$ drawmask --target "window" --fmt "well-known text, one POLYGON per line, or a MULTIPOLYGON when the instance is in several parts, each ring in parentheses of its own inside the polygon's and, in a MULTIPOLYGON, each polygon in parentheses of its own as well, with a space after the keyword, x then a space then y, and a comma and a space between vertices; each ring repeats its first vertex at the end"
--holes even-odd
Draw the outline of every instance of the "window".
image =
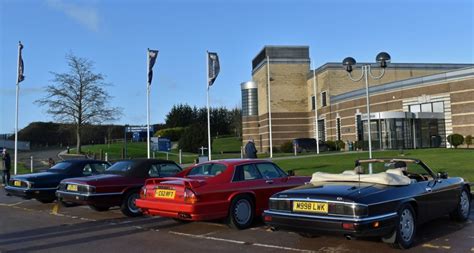
POLYGON ((327 106, 327 92, 325 91, 321 93, 321 106, 323 107, 327 106))
POLYGON ((257 168, 261 175, 263 175, 263 178, 268 179, 278 178, 282 176, 281 173, 273 164, 269 163, 262 163, 260 164, 256 164, 257 168))
POLYGON ((171 163, 166 163, 164 164, 160 164, 159 167, 160 167, 159 174, 160 177, 166 177, 173 176, 182 170, 182 169, 175 164, 171 163))
POLYGON ((436 102, 432 103, 433 112, 444 112, 444 103, 442 102, 436 102))
POLYGON ((419 104, 415 105, 410 105, 409 107, 409 111, 412 112, 419 112, 421 111, 420 106, 419 104))
POLYGON ((106 172, 115 173, 119 173, 126 172, 130 170, 133 164, 133 162, 131 161, 120 161, 113 164, 113 165, 106 170, 106 172))
POLYGON ((212 164, 206 164, 194 167, 188 174, 187 176, 214 176, 218 175, 224 171, 227 167, 225 165, 221 164, 214 164, 210 163, 212 164))
POLYGON ((357 134, 357 140, 362 141, 363 139, 363 125, 360 113, 359 115, 356 115, 357 134))
POLYGON ((94 173, 104 173, 107 168, 111 166, 107 163, 93 163, 95 164, 90 164, 90 165, 92 168, 94 173))
POLYGON ((261 179, 262 177, 258 170, 257 170, 253 164, 245 164, 247 165, 243 165, 236 167, 236 168, 233 180, 233 182, 237 182, 247 180, 261 179))
POLYGON ((341 140, 341 119, 339 118, 336 119, 337 135, 337 140, 341 140))
POLYGON ((82 172, 83 176, 88 176, 92 175, 92 169, 90 165, 88 164, 87 163, 84 167, 82 172))
POLYGON ((312 106, 311 105, 312 110, 315 110, 315 96, 311 96, 312 106))
POLYGON ((421 112, 432 112, 432 107, 431 103, 424 103, 426 104, 421 104, 421 112))
POLYGON ((325 132, 325 124, 324 119, 320 119, 322 120, 318 120, 318 130, 319 140, 321 140, 326 141, 325 132))

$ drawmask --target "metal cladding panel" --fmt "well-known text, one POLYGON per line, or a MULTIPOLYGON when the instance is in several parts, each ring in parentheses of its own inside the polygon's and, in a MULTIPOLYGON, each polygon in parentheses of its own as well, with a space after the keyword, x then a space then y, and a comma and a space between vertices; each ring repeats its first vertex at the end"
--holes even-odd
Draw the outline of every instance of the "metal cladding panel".
POLYGON ((253 82, 247 82, 241 84, 242 102, 242 116, 253 116, 258 115, 258 90, 256 84, 253 82))
POLYGON ((272 60, 277 59, 309 59, 309 47, 305 46, 267 46, 252 60, 252 69, 255 69, 259 64, 265 60, 267 56, 272 60))

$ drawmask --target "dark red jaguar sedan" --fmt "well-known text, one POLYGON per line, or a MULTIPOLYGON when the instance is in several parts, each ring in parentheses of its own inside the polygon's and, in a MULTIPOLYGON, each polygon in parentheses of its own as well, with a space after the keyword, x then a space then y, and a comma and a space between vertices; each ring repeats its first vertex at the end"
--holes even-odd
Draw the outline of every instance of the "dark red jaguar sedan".
POLYGON ((156 178, 173 176, 183 170, 175 162, 166 160, 143 159, 128 160, 118 161, 105 171, 104 174, 63 180, 60 184, 56 194, 59 201, 67 205, 82 204, 88 205, 93 209, 97 211, 105 211, 114 206, 120 206, 122 213, 132 217, 141 215, 140 209, 136 207, 135 201, 139 196, 139 192, 146 179, 151 178, 156 178))

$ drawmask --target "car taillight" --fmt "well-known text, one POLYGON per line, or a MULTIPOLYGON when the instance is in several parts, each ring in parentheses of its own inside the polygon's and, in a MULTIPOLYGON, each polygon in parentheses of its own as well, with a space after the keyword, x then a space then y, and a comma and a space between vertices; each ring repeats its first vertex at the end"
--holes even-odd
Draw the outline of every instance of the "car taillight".
POLYGON ((146 186, 143 186, 140 191, 140 198, 145 199, 147 191, 146 186))
POLYGON ((190 204, 195 204, 198 200, 196 194, 190 189, 189 188, 185 188, 184 195, 184 202, 190 204))

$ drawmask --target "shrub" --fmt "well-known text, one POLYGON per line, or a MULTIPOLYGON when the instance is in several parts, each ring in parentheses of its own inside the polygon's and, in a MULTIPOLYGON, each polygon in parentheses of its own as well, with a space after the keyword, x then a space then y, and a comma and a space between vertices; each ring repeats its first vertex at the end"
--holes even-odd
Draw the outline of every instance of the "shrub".
POLYGON ((185 129, 184 127, 173 127, 175 128, 170 128, 162 129, 158 131, 153 135, 156 137, 163 137, 168 138, 172 141, 178 141, 184 133, 185 129))
POLYGON ((185 129, 180 139, 179 140, 178 147, 184 151, 187 152, 197 153, 202 146, 206 147, 208 146, 207 131, 207 127, 198 123, 195 123, 185 129))
POLYGON ((339 150, 343 150, 345 149, 345 145, 344 141, 340 140, 338 140, 335 142, 336 150, 341 151, 339 150))
POLYGON ((336 145, 334 141, 329 140, 327 141, 326 142, 327 146, 328 144, 328 149, 331 151, 335 151, 336 149, 336 145))
POLYGON ((458 134, 452 134, 448 136, 447 139, 450 144, 456 148, 464 142, 464 137, 462 135, 458 134))
POLYGON ((470 145, 472 145, 473 138, 472 135, 468 135, 466 136, 464 141, 467 146, 468 149, 470 145))
POLYGON ((288 153, 292 153, 294 152, 293 143, 290 141, 288 141, 281 144, 280 148, 281 152, 288 153))
POLYGON ((362 141, 355 141, 354 144, 354 149, 357 150, 363 150, 364 142, 362 141))

